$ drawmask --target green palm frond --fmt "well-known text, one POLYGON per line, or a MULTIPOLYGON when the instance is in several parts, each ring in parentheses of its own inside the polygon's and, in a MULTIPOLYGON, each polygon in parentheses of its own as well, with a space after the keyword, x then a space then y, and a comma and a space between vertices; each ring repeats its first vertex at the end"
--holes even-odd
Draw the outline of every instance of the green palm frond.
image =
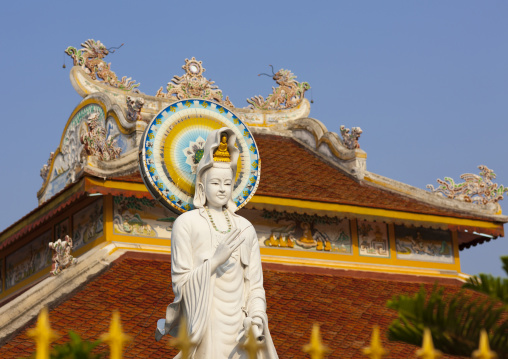
POLYGON ((483 273, 476 276, 471 276, 462 287, 486 294, 492 298, 498 300, 502 302, 508 307, 508 278, 493 277, 492 275, 483 273))
POLYGON ((401 341, 421 346, 424 327, 431 329, 434 345, 445 353, 468 356, 477 348, 481 329, 485 328, 489 334, 489 339, 492 350, 496 351, 500 358, 508 358, 508 326, 506 319, 501 322, 505 308, 497 308, 491 299, 475 300, 462 291, 456 294, 444 297, 444 288, 435 286, 429 296, 423 287, 419 292, 412 296, 403 295, 395 297, 387 303, 388 307, 398 311, 399 317, 388 328, 388 335, 390 340, 401 341))

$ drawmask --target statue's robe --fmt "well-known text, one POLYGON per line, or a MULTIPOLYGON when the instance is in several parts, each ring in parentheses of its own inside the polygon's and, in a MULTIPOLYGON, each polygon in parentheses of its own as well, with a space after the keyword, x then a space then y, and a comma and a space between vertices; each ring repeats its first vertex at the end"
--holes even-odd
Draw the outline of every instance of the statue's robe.
MULTIPOLYGON (((173 225, 171 244, 172 278, 175 301, 167 307, 165 331, 173 336, 178 335, 178 327, 183 316, 187 319, 188 331, 192 341, 198 343, 192 354, 191 358, 197 359, 248 358, 247 354, 241 349, 237 339, 243 330, 243 322, 246 316, 262 318, 263 324, 263 333, 265 337, 265 348, 258 354, 258 358, 274 359, 278 358, 270 335, 266 313, 266 301, 263 286, 263 277, 258 240, 254 227, 246 219, 228 211, 233 229, 240 228, 243 242, 233 253, 230 259, 218 268, 215 273, 211 273, 210 260, 219 242, 226 237, 215 230, 209 220, 203 208, 181 214, 173 225)), ((181 358, 181 354, 174 358, 181 358)))

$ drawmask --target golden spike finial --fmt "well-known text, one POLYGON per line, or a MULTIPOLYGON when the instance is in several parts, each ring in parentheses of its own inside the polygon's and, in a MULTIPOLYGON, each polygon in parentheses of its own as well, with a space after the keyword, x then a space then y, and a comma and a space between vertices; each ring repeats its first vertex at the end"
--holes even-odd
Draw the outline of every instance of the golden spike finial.
POLYGON ((430 329, 426 328, 424 330, 422 348, 416 351, 417 358, 418 357, 424 359, 437 359, 441 357, 442 355, 441 351, 435 349, 433 343, 431 334, 430 329))
POLYGON ((326 354, 330 352, 329 348, 323 345, 322 343, 319 325, 314 323, 312 330, 311 337, 311 341, 303 347, 303 351, 311 355, 311 359, 323 359, 326 354))
POLYGON ((379 326, 375 325, 377 326, 374 326, 371 341, 370 346, 363 349, 363 354, 367 356, 368 358, 373 359, 381 359, 389 353, 383 348, 381 343, 379 330, 379 326))
POLYGON ((247 339, 244 344, 241 345, 242 349, 244 349, 247 353, 249 357, 249 359, 257 359, 257 351, 264 347, 264 343, 259 342, 255 337, 252 326, 250 326, 247 335, 247 339))
POLYGON ((474 359, 495 359, 498 357, 496 353, 495 352, 490 350, 488 335, 485 329, 482 329, 480 336, 479 348, 473 352, 472 357, 474 359))
POLYGON ((36 359, 49 359, 49 344, 60 337, 56 332, 51 329, 49 319, 48 311, 46 307, 44 307, 39 314, 37 322, 36 327, 27 331, 28 336, 35 339, 36 345, 36 359))
POLYGON ((101 335, 100 339, 108 343, 110 347, 110 359, 122 359, 123 352, 123 348, 126 343, 132 340, 131 337, 123 333, 120 319, 120 315, 117 309, 112 313, 112 318, 109 329, 109 332, 101 335))
POLYGON ((182 359, 190 359, 190 354, 195 345, 195 344, 190 338, 187 331, 187 324, 186 319, 182 317, 179 328, 178 335, 176 338, 171 338, 168 345, 173 346, 181 350, 182 354, 182 359))

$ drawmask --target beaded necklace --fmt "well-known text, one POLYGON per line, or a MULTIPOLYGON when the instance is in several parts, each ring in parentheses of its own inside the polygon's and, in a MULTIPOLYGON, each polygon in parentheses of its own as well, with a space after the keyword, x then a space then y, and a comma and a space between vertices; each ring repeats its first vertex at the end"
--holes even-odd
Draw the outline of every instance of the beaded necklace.
POLYGON ((213 228, 218 232, 222 234, 225 234, 230 232, 232 227, 231 224, 228 214, 226 209, 224 207, 223 211, 228 227, 229 228, 225 231, 220 231, 217 227, 209 210, 207 206, 204 206, 205 208, 211 223, 212 223, 213 228))

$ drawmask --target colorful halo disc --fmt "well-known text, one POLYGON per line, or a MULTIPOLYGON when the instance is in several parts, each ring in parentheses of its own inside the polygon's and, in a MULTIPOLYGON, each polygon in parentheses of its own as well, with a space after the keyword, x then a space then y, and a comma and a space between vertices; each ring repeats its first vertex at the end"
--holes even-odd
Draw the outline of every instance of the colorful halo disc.
POLYGON ((224 127, 232 129, 237 136, 236 145, 240 152, 232 197, 239 210, 250 200, 256 190, 260 179, 260 160, 257 146, 251 133, 247 127, 233 112, 217 103, 210 101, 198 99, 189 99, 176 102, 170 105, 163 110, 148 124, 140 144, 140 168, 143 180, 150 193, 162 204, 173 211, 184 212, 194 209, 193 200, 197 165, 202 158, 204 145, 208 134, 214 130, 224 127))

